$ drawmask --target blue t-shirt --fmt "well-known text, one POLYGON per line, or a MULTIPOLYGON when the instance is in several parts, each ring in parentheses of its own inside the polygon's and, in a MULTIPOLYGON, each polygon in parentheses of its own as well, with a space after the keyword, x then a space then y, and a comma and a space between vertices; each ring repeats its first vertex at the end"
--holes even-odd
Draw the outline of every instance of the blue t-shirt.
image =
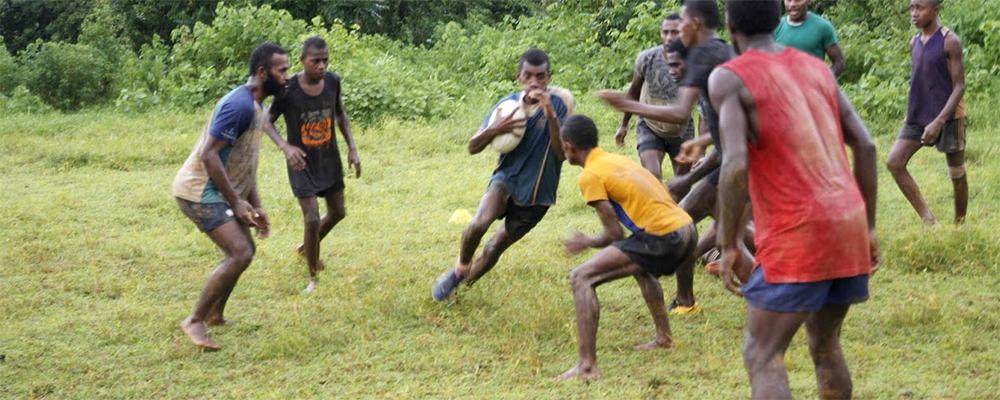
MULTIPOLYGON (((551 148, 548 121, 542 109, 538 108, 527 120, 524 134, 519 144, 510 152, 500 155, 498 163, 490 182, 503 184, 511 193, 512 200, 519 206, 550 205, 555 203, 562 162, 557 157, 555 150, 551 148)), ((554 110, 561 124, 569 113, 566 101, 553 92, 550 98, 554 110)), ((498 101, 484 121, 482 127, 488 127, 489 116, 493 114, 500 103, 510 100, 520 101, 521 93, 515 93, 498 101)))

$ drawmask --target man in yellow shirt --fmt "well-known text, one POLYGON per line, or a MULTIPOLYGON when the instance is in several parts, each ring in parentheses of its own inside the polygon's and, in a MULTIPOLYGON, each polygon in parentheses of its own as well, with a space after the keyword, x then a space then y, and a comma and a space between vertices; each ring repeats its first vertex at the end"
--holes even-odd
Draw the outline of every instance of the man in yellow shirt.
POLYGON ((583 167, 579 180, 579 185, 585 201, 596 210, 604 228, 602 232, 592 237, 577 232, 563 243, 568 253, 576 254, 588 248, 603 248, 600 252, 572 271, 571 278, 576 310, 579 345, 579 357, 577 365, 560 375, 561 379, 579 378, 588 379, 596 378, 601 374, 596 365, 596 335, 598 326, 599 306, 595 289, 600 284, 631 276, 636 279, 652 316, 656 331, 654 341, 636 347, 642 350, 671 347, 672 340, 666 306, 658 277, 677 273, 678 301, 687 304, 695 304, 692 286, 697 232, 691 217, 675 203, 663 184, 647 170, 625 157, 603 151, 598 145, 598 133, 594 122, 585 115, 573 115, 566 120, 561 129, 561 145, 568 162, 583 167), (623 225, 633 233, 627 238, 623 238, 623 225))

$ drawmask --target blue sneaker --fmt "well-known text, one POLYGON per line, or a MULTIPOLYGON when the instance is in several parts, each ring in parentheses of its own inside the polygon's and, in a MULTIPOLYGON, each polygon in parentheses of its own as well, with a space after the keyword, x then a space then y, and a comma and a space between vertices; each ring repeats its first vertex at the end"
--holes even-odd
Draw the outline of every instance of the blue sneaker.
POLYGON ((442 275, 438 280, 432 289, 432 297, 438 301, 443 301, 447 299, 455 289, 462 281, 462 277, 458 276, 457 269, 453 268, 442 275))

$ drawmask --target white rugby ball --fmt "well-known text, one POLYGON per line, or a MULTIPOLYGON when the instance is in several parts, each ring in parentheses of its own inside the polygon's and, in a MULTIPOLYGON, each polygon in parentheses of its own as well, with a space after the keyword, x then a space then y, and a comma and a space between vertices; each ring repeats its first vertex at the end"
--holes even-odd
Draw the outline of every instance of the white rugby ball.
MULTIPOLYGON (((504 154, 509 152, 516 148, 520 142, 524 134, 524 127, 512 129, 511 132, 500 134, 494 137, 491 143, 491 147, 499 153, 504 154)), ((526 119, 526 115, 519 102, 512 100, 506 100, 498 105, 488 121, 488 125, 492 125, 496 119, 505 118, 513 112, 513 120, 526 119)))

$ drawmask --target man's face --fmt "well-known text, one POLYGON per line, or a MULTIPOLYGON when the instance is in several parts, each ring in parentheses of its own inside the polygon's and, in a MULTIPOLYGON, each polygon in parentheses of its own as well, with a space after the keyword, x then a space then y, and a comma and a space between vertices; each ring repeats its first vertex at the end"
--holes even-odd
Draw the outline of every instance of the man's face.
POLYGON ((660 32, 662 44, 665 46, 675 39, 680 37, 680 30, 679 28, 680 24, 680 20, 664 20, 661 25, 661 29, 660 32))
POLYGON ((287 84, 289 79, 288 75, 289 63, 287 54, 272 54, 271 67, 263 84, 264 93, 267 95, 274 95, 279 94, 283 91, 287 84))
POLYGON ((309 47, 306 51, 300 58, 305 73, 310 79, 315 80, 321 79, 326 72, 328 67, 328 49, 324 48, 320 49, 309 47))
POLYGON ((918 28, 924 28, 934 21, 938 17, 939 8, 929 0, 911 0, 910 5, 911 22, 918 28))
POLYGON ((687 6, 681 8, 679 28, 679 34, 682 41, 686 47, 691 48, 695 46, 697 38, 697 34, 701 26, 701 18, 694 18, 688 11, 687 6))
POLYGON ((686 64, 684 59, 680 55, 678 52, 667 52, 666 59, 669 73, 674 80, 678 82, 683 78, 685 71, 686 64))
POLYGON ((548 90, 547 86, 551 77, 547 64, 537 66, 525 61, 522 66, 517 76, 517 80, 521 83, 523 91, 527 93, 536 90, 548 90))
POLYGON ((804 20, 806 18, 808 10, 809 0, 784 0, 784 4, 789 17, 791 20, 796 22, 804 20))

